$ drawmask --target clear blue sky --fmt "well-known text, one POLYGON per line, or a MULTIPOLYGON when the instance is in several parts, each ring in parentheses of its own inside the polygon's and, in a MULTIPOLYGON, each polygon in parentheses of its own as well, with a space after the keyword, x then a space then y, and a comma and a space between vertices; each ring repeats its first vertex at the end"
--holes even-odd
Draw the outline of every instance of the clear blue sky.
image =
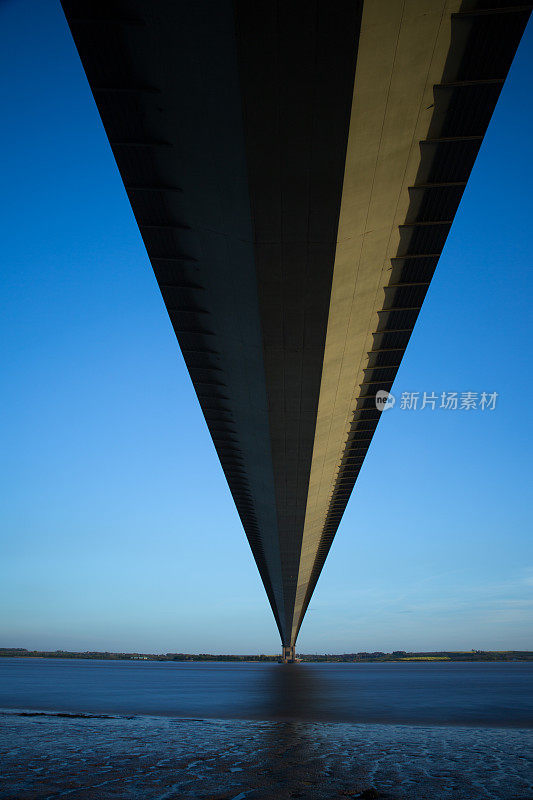
MULTIPOLYGON (((273 618, 182 359, 83 72, 58 3, 45 0, 0 2, 2 209, 1 422, 0 646, 154 651, 277 652, 280 646, 273 618)), ((394 389, 397 397, 404 391, 497 391, 499 395, 495 411, 406 411, 396 407, 384 414, 301 631, 298 648, 303 652, 451 648, 532 648, 533 551, 531 533, 531 429, 533 397, 530 362, 533 271, 531 241, 533 29, 530 25, 515 59, 394 389)))

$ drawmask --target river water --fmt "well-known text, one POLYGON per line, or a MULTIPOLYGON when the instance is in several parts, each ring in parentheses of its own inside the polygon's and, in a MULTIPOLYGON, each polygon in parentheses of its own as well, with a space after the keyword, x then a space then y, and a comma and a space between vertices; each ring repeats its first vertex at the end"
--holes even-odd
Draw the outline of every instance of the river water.
POLYGON ((160 662, 56 659, 0 659, 0 707, 114 714, 140 714, 227 719, 311 721, 533 727, 533 662, 489 663, 430 663, 318 664, 280 665, 273 663, 160 662))
POLYGON ((3 766, 0 790, 2 800, 72 797, 159 800, 190 798, 226 800, 252 798, 353 798, 373 788, 381 798, 452 800, 531 800, 533 796, 533 663, 499 663, 302 664, 179 662, 121 662, 57 659, 0 659, 0 755, 3 766))

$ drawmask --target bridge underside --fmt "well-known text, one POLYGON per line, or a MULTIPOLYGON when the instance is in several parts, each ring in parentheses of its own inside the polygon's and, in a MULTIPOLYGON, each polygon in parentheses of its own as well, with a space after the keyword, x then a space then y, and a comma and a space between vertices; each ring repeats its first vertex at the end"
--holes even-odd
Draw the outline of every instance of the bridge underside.
POLYGON ((376 390, 390 390, 494 108, 529 15, 529 6, 482 0, 313 0, 304 1, 149 0, 63 0, 64 9, 166 306, 285 645, 292 647, 381 414, 375 404, 376 390))

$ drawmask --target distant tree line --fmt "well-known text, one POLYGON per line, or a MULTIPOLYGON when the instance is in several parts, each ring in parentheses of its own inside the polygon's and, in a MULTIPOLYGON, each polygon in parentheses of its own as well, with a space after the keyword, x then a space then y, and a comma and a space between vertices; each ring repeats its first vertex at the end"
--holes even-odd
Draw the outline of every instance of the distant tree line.
MULTIPOLYGON (((450 661, 456 662, 467 661, 533 661, 533 651, 484 651, 480 650, 462 651, 413 652, 396 650, 391 653, 376 651, 339 654, 298 654, 302 662, 366 663, 381 662, 427 662, 450 661)), ((114 660, 134 660, 196 662, 201 661, 226 662, 275 662, 279 660, 279 655, 188 654, 184 653, 149 654, 143 653, 122 653, 91 651, 79 652, 59 650, 53 651, 40 651, 21 648, 0 648, 0 657, 55 658, 114 660)))

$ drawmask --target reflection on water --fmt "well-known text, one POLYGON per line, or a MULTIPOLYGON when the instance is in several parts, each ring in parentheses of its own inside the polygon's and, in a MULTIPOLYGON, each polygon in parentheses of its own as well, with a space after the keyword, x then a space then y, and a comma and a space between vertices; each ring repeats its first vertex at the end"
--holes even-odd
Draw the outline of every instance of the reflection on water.
POLYGON ((324 703, 328 695, 326 683, 322 672, 307 669, 305 665, 291 664, 280 664, 264 673, 264 683, 262 695, 264 702, 264 707, 259 710, 258 718, 290 721, 323 719, 324 703))
POLYGON ((261 705, 256 708, 257 718, 277 721, 276 726, 270 723, 261 728, 259 743, 261 756, 258 763, 263 780, 267 779, 272 788, 289 785, 296 796, 307 796, 308 792, 320 785, 329 776, 330 764, 324 763, 322 756, 325 751, 323 741, 328 732, 312 722, 322 716, 324 702, 328 694, 323 672, 306 668, 306 665, 282 665, 263 671, 260 691, 261 705))

